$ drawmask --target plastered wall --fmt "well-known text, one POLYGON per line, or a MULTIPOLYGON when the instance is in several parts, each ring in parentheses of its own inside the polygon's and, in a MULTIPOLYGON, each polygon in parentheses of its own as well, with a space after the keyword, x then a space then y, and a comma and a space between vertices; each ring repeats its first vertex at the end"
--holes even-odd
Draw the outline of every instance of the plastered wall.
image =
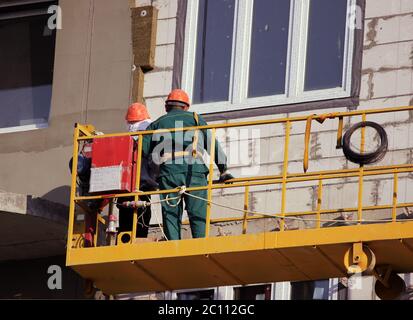
POLYGON ((0 134, 0 189, 10 192, 40 196, 56 202, 68 203, 70 179, 68 163, 72 153, 74 122, 93 123, 100 131, 109 132, 121 131, 125 129, 124 115, 130 101, 132 62, 130 9, 128 1, 98 0, 60 0, 62 12, 62 28, 57 34, 52 101, 48 128, 16 133, 0 134))

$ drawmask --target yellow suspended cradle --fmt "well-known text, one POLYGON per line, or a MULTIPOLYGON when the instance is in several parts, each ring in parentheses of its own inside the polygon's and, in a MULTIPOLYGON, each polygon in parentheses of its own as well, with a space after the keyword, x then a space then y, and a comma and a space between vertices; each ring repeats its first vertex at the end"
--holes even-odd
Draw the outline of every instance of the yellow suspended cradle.
MULTIPOLYGON (((71 191, 67 249, 67 264, 84 278, 93 282, 97 288, 108 294, 172 290, 272 282, 316 280, 349 276, 356 273, 371 274, 377 278, 376 293, 382 298, 395 298, 405 287, 396 274, 413 272, 413 216, 400 218, 400 211, 408 212, 413 203, 398 202, 398 186, 399 176, 413 173, 413 163, 382 166, 362 166, 358 168, 317 171, 309 171, 309 147, 312 121, 337 120, 337 145, 341 144, 345 118, 359 116, 365 122, 369 115, 413 111, 413 107, 390 108, 356 111, 212 125, 188 128, 177 128, 164 131, 193 131, 205 129, 211 130, 212 142, 210 159, 214 158, 216 130, 224 128, 283 125, 285 129, 283 167, 282 174, 234 179, 231 184, 215 184, 211 173, 206 187, 187 187, 185 191, 181 189, 109 195, 110 198, 134 197, 138 202, 139 196, 189 192, 204 189, 208 190, 207 213, 206 238, 153 242, 135 242, 137 214, 135 209, 133 228, 129 234, 131 240, 127 243, 120 242, 85 248, 81 244, 82 233, 77 231, 77 205, 87 200, 108 198, 108 195, 81 196, 77 195, 77 155, 79 151, 79 144, 104 137, 138 136, 138 154, 136 186, 135 190, 139 190, 142 144, 142 137, 155 132, 143 132, 97 135, 94 126, 76 124, 74 132, 74 138, 71 191), (335 208, 323 209, 323 187, 328 180, 358 178, 358 198, 356 207, 335 208), (287 212, 287 194, 289 184, 313 181, 317 187, 317 202, 315 210, 298 212, 287 212), (363 185, 366 177, 379 178, 391 175, 393 182, 391 204, 363 206, 363 185), (252 211, 249 206, 251 189, 257 186, 276 186, 281 188, 280 212, 266 213, 252 211), (304 173, 292 173, 288 171, 291 130, 293 123, 307 123, 304 138, 304 173), (221 206, 212 200, 213 190, 244 188, 244 207, 240 208, 221 206), (209 237, 211 225, 231 221, 242 223, 242 230, 239 235, 209 237), (248 233, 248 222, 272 218, 277 231, 248 233), (346 221, 340 226, 326 227, 324 223, 331 220, 325 215, 355 213, 357 219, 346 221), (312 228, 288 230, 286 223, 289 219, 300 219, 314 222, 312 228), (238 210, 242 216, 211 219, 212 207, 220 208, 221 212, 238 210), (387 209, 391 217, 385 220, 363 219, 364 213, 387 209)), ((107 224, 107 219, 98 213, 97 224, 103 226, 107 224)), ((365 146, 365 128, 361 129, 361 151, 365 146)), ((213 173, 214 165, 211 159, 209 169, 213 173)))

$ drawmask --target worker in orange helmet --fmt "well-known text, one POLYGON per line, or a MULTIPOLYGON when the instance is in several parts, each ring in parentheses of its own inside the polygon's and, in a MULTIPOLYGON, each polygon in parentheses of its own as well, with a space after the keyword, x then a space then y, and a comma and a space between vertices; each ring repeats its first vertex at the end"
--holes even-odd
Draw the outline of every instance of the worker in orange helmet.
MULTIPOLYGON (((210 149, 211 137, 209 129, 199 131, 177 132, 173 131, 165 133, 164 131, 150 135, 145 135, 143 142, 143 153, 149 155, 158 160, 160 174, 158 179, 160 190, 176 189, 182 186, 191 187, 207 186, 207 177, 210 173, 208 167, 203 160, 203 152, 210 149)), ((204 119, 196 113, 188 111, 190 107, 189 97, 185 91, 176 88, 169 95, 165 104, 167 114, 154 121, 147 130, 157 130, 208 125, 204 119)), ((183 193, 183 198, 188 215, 193 238, 205 237, 207 203, 200 198, 207 198, 207 190, 189 192, 192 196, 200 197, 197 199, 183 193)), ((176 203, 169 201, 162 202, 163 223, 164 233, 168 240, 181 240, 181 223, 183 212, 183 201, 176 203)), ((220 172, 220 182, 224 183, 233 178, 227 169, 227 158, 217 140, 215 146, 215 161, 220 172)), ((176 193, 161 195, 161 199, 179 197, 176 193)))
MULTIPOLYGON (((152 121, 147 110, 146 106, 140 103, 133 103, 128 109, 125 118, 129 132, 145 131, 152 121)), ((140 189, 142 191, 150 191, 155 190, 159 187, 156 181, 157 171, 157 167, 146 157, 142 157, 141 166, 140 189)), ((151 216, 151 211, 150 207, 138 208, 138 222, 136 234, 137 238, 147 238, 151 216)), ((119 226, 118 233, 131 231, 133 223, 133 208, 118 205, 119 211, 119 226)), ((150 196, 140 196, 140 201, 150 202, 150 196)), ((135 198, 131 197, 132 198, 123 198, 122 203, 132 202, 135 198)), ((135 140, 139 139, 136 135, 135 140)), ((138 146, 135 142, 135 148, 138 146)))
POLYGON ((128 109, 125 119, 127 122, 129 132, 144 131, 152 122, 152 120, 151 120, 148 112, 146 106, 140 103, 133 103, 128 109))

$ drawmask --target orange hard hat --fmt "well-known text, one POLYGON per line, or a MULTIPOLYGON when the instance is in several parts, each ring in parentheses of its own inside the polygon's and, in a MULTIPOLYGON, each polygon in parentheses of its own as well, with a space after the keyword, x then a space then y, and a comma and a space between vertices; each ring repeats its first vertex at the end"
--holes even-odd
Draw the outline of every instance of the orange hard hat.
POLYGON ((190 104, 190 103, 188 95, 186 92, 180 89, 175 89, 171 91, 171 92, 168 96, 166 102, 167 105, 171 105, 188 106, 189 108, 190 104))
POLYGON ((133 103, 128 109, 125 119, 129 122, 136 122, 145 120, 150 119, 146 106, 140 103, 133 103))

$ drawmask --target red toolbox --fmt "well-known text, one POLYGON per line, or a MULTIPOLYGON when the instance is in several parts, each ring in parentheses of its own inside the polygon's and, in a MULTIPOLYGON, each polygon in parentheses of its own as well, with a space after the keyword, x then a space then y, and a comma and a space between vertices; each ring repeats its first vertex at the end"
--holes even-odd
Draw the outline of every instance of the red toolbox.
POLYGON ((92 150, 92 160, 90 184, 89 193, 103 192, 110 192, 125 193, 133 192, 135 181, 135 173, 136 153, 134 150, 134 138, 127 136, 123 137, 111 137, 94 139, 92 150))

